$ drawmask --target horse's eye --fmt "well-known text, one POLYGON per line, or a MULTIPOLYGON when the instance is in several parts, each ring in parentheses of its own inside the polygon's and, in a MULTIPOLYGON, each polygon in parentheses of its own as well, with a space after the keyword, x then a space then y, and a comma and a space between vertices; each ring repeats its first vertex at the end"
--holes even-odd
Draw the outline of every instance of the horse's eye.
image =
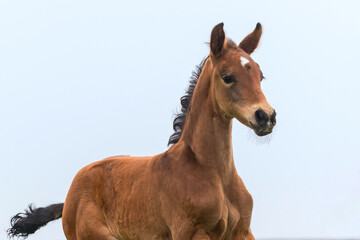
POLYGON ((234 82, 234 78, 230 76, 225 76, 222 78, 223 80, 226 84, 230 84, 230 83, 234 82))

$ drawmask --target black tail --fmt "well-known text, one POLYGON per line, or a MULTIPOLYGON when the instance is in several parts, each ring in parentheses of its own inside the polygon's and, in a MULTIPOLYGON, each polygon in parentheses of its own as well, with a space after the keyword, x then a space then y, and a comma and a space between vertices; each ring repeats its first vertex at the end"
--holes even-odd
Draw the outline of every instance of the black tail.
POLYGON ((29 209, 24 211, 26 213, 19 213, 12 217, 10 222, 12 227, 7 230, 8 237, 12 238, 15 237, 20 237, 27 238, 29 234, 31 234, 38 230, 41 227, 45 226, 49 222, 58 219, 62 217, 63 203, 53 204, 48 206, 44 208, 35 208, 31 205, 29 205, 29 209))

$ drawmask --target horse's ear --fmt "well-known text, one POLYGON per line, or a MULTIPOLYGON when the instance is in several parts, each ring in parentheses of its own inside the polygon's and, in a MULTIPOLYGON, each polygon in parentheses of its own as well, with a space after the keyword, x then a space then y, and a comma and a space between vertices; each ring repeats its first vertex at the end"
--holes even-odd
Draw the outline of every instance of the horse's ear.
POLYGON ((211 54, 216 57, 219 57, 223 52, 224 45, 225 39, 225 34, 223 28, 224 23, 220 23, 214 27, 212 31, 211 36, 210 44, 211 54))
POLYGON ((252 33, 251 33, 243 39, 239 45, 239 47, 249 54, 251 54, 257 47, 259 43, 262 33, 262 27, 260 23, 257 23, 256 27, 255 28, 252 33))

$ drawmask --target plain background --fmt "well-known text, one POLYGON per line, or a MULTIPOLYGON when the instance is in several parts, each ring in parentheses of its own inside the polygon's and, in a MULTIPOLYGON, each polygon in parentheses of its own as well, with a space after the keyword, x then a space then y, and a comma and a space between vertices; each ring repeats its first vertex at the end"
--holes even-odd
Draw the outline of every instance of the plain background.
MULTIPOLYGON (((261 139, 234 120, 233 143, 237 169, 254 199, 252 230, 256 238, 273 238, 282 237, 351 238, 360 237, 360 157, 359 130, 360 116, 359 103, 360 5, 358 1, 146 1, 102 1, 0 0, 0 9, 0 206, 0 239, 6 239, 5 231, 9 226, 9 218, 31 203, 42 206, 63 201, 73 178, 79 169, 87 164, 112 155, 129 154, 135 156, 153 155, 166 150, 168 138, 171 134, 173 116, 179 109, 179 98, 184 94, 192 69, 210 52, 207 45, 212 27, 222 21, 227 35, 238 43, 253 30, 257 22, 262 22, 264 33, 260 46, 252 56, 259 63, 266 78, 262 85, 266 97, 278 113, 278 124, 271 138, 261 139)), ((64 239, 60 220, 51 223, 28 239, 64 239)))

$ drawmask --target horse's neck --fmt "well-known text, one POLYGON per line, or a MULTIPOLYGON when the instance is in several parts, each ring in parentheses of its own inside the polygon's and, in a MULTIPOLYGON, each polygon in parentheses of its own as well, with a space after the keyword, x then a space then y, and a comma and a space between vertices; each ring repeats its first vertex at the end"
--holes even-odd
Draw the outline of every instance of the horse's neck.
POLYGON ((191 148, 197 161, 204 166, 205 166, 215 169, 223 180, 226 180, 235 169, 234 164, 233 157, 231 133, 232 129, 232 121, 225 118, 214 98, 214 92, 211 84, 212 66, 211 60, 208 59, 199 78, 192 98, 191 107, 186 120, 181 138, 181 140, 191 148))

